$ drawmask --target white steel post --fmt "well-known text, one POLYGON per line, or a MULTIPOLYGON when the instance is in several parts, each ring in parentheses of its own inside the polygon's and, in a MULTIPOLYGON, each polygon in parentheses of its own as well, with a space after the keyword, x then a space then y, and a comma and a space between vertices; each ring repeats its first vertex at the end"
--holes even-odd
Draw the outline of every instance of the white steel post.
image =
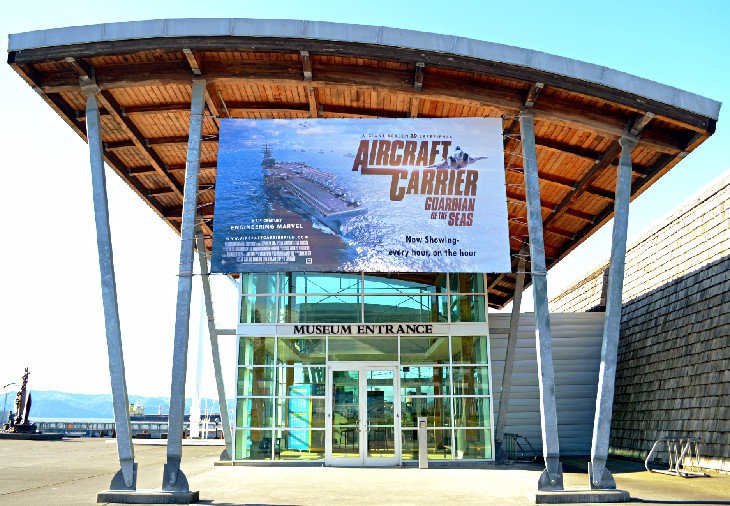
POLYGON ((189 332, 194 247, 194 232, 196 224, 196 214, 205 89, 205 80, 193 80, 184 190, 181 230, 181 243, 172 371, 167 456, 167 462, 164 467, 162 489, 168 491, 189 492, 188 480, 180 468, 182 454, 182 440, 184 423, 185 389, 189 332))
POLYGON ((82 89, 86 96, 86 125, 89 148, 97 242, 101 280, 102 297, 112 392, 117 446, 121 469, 112 479, 110 490, 136 490, 137 466, 134 461, 134 452, 131 439, 131 430, 119 315, 118 309, 112 244, 109 223, 109 215, 102 145, 100 116, 96 93, 99 89, 92 80, 82 81, 82 89))
POLYGON ((504 435, 511 389, 511 384, 516 348, 517 337, 520 315, 522 293, 524 288, 525 268, 525 256, 527 253, 527 248, 523 247, 518 254, 519 256, 517 268, 515 288, 513 302, 503 374, 496 428, 495 429, 495 460, 499 462, 504 462, 508 460, 504 446, 504 435))
POLYGON ((536 342, 540 403, 543 454, 546 466, 538 482, 538 490, 563 490, 563 480, 562 465, 559 460, 559 439, 558 435, 551 333, 548 305, 543 229, 543 224, 535 141, 533 111, 528 109, 522 109, 519 118, 523 159, 531 265, 531 272, 535 311, 536 342))
POLYGON ((621 318, 622 304, 622 295, 625 261, 632 172, 631 152, 638 139, 631 135, 624 135, 619 140, 621 151, 618 168, 615 197, 613 233, 603 337, 591 452, 591 461, 589 465, 589 478, 591 489, 616 489, 616 484, 610 472, 605 468, 608 455, 610 431, 621 318))
POLYGON ((207 315, 208 329, 211 345, 212 356, 221 417, 222 429, 224 436, 226 447, 225 451, 221 455, 221 460, 231 460, 232 452, 232 440, 230 423, 220 360, 220 356, 218 342, 218 333, 216 329, 210 284, 207 257, 207 252, 203 237, 199 234, 196 239, 204 297, 205 309, 207 315))

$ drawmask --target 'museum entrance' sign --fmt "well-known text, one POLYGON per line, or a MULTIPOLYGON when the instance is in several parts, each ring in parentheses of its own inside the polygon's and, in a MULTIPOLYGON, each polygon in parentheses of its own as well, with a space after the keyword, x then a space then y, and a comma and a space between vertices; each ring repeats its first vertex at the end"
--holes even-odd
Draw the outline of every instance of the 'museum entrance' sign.
POLYGON ((212 268, 213 272, 304 271, 395 272, 510 272, 507 214, 503 161, 502 126, 500 118, 446 118, 442 119, 381 119, 221 120, 217 175, 212 268))

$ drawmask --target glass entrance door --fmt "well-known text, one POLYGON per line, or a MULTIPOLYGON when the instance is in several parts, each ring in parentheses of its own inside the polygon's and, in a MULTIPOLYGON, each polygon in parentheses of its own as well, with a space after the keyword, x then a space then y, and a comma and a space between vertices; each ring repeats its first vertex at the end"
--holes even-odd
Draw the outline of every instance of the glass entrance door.
POLYGON ((331 363, 328 367, 326 464, 333 466, 394 466, 400 463, 401 450, 400 425, 400 401, 398 383, 397 366, 383 363, 331 363))

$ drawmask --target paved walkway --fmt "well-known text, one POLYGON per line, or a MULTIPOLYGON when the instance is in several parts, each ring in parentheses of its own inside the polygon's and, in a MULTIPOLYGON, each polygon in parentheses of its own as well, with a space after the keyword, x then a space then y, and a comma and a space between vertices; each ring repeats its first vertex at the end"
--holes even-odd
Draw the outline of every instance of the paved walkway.
MULTIPOLYGON (((213 467, 221 448, 213 447, 185 447, 183 467, 193 488, 200 491, 201 504, 228 506, 241 505, 275 506, 344 505, 437 505, 441 506, 496 505, 527 505, 526 493, 534 488, 541 469, 536 466, 519 466, 491 469, 360 469, 277 467, 213 467)), ((117 468, 116 446, 101 439, 74 439, 55 442, 0 441, 0 505, 95 505, 97 492, 106 488, 117 468)), ((663 505, 730 505, 730 475, 687 480, 643 471, 640 463, 619 460, 613 464, 618 485, 628 490, 636 502, 663 505)), ((139 466, 139 488, 155 488, 160 486, 166 448, 155 446, 136 446, 135 453, 139 466)), ((587 476, 578 469, 585 464, 569 460, 565 479, 567 487, 584 488, 587 476)))

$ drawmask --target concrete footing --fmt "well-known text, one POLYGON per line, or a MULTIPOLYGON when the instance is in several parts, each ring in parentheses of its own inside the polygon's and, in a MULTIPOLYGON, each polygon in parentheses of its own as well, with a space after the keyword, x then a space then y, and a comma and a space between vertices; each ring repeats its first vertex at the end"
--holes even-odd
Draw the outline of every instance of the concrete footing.
POLYGON ((97 503, 145 504, 185 504, 194 503, 199 501, 199 491, 193 491, 182 492, 174 491, 148 490, 122 491, 106 490, 98 493, 97 498, 97 503))
POLYGON ((563 504, 586 503, 606 503, 627 502, 631 499, 628 491, 620 490, 586 490, 542 491, 532 492, 528 494, 528 499, 532 500, 535 504, 563 504))

